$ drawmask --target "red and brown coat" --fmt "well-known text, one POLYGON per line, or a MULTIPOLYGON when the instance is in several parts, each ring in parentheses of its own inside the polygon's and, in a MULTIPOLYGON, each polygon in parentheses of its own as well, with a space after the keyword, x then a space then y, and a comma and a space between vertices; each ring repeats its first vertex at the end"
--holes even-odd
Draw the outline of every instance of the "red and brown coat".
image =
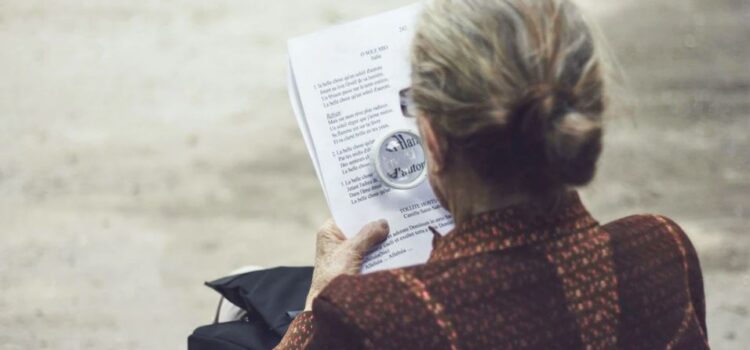
POLYGON ((520 206, 480 215, 434 242, 434 249, 428 262, 423 265, 356 276, 342 276, 334 280, 315 300, 313 310, 296 317, 279 349, 708 349, 701 270, 696 253, 688 238, 676 224, 665 217, 650 215, 630 216, 602 226, 595 221, 581 203, 577 194, 572 194, 552 216, 520 206))

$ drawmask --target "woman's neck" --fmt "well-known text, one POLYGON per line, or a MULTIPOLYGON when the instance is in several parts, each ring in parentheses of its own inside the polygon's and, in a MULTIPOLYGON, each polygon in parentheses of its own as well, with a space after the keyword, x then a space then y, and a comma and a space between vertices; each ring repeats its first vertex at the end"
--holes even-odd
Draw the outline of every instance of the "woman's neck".
POLYGON ((523 193, 518 190, 518 186, 508 186, 504 187, 486 183, 477 176, 467 176, 459 180, 459 184, 451 186, 451 191, 444 191, 445 203, 446 207, 451 213, 457 226, 462 224, 471 218, 481 213, 500 210, 512 206, 528 202, 532 200, 531 196, 523 193))

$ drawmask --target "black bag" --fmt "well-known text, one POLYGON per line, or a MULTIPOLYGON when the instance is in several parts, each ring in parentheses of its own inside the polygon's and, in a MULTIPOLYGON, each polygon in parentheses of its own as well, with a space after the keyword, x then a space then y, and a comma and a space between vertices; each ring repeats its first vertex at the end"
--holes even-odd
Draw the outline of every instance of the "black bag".
POLYGON ((213 324, 197 328, 188 339, 188 350, 267 350, 277 346, 294 317, 304 308, 305 300, 310 287, 312 275, 312 267, 279 267, 222 278, 206 284, 234 304, 248 312, 248 316, 239 321, 213 324))

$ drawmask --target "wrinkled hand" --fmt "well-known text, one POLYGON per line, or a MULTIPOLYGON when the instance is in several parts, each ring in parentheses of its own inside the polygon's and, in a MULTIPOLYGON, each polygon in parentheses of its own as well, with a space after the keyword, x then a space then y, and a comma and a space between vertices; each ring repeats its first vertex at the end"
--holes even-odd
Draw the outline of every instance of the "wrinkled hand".
POLYGON ((331 219, 328 219, 318 231, 316 247, 316 257, 311 287, 306 302, 305 311, 311 310, 313 299, 336 277, 343 274, 359 274, 364 256, 376 245, 385 240, 389 232, 389 228, 386 220, 375 221, 364 226, 357 235, 348 240, 331 219))

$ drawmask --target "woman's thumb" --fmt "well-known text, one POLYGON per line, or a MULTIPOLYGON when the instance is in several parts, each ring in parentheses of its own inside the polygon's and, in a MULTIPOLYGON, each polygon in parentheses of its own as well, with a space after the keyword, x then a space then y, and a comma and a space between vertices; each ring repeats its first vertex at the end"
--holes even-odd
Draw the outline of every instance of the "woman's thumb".
POLYGON ((356 236, 352 238, 352 246, 354 251, 360 255, 364 255, 372 249, 376 245, 384 241, 387 237, 389 233, 389 226, 386 220, 378 220, 365 225, 356 236))

